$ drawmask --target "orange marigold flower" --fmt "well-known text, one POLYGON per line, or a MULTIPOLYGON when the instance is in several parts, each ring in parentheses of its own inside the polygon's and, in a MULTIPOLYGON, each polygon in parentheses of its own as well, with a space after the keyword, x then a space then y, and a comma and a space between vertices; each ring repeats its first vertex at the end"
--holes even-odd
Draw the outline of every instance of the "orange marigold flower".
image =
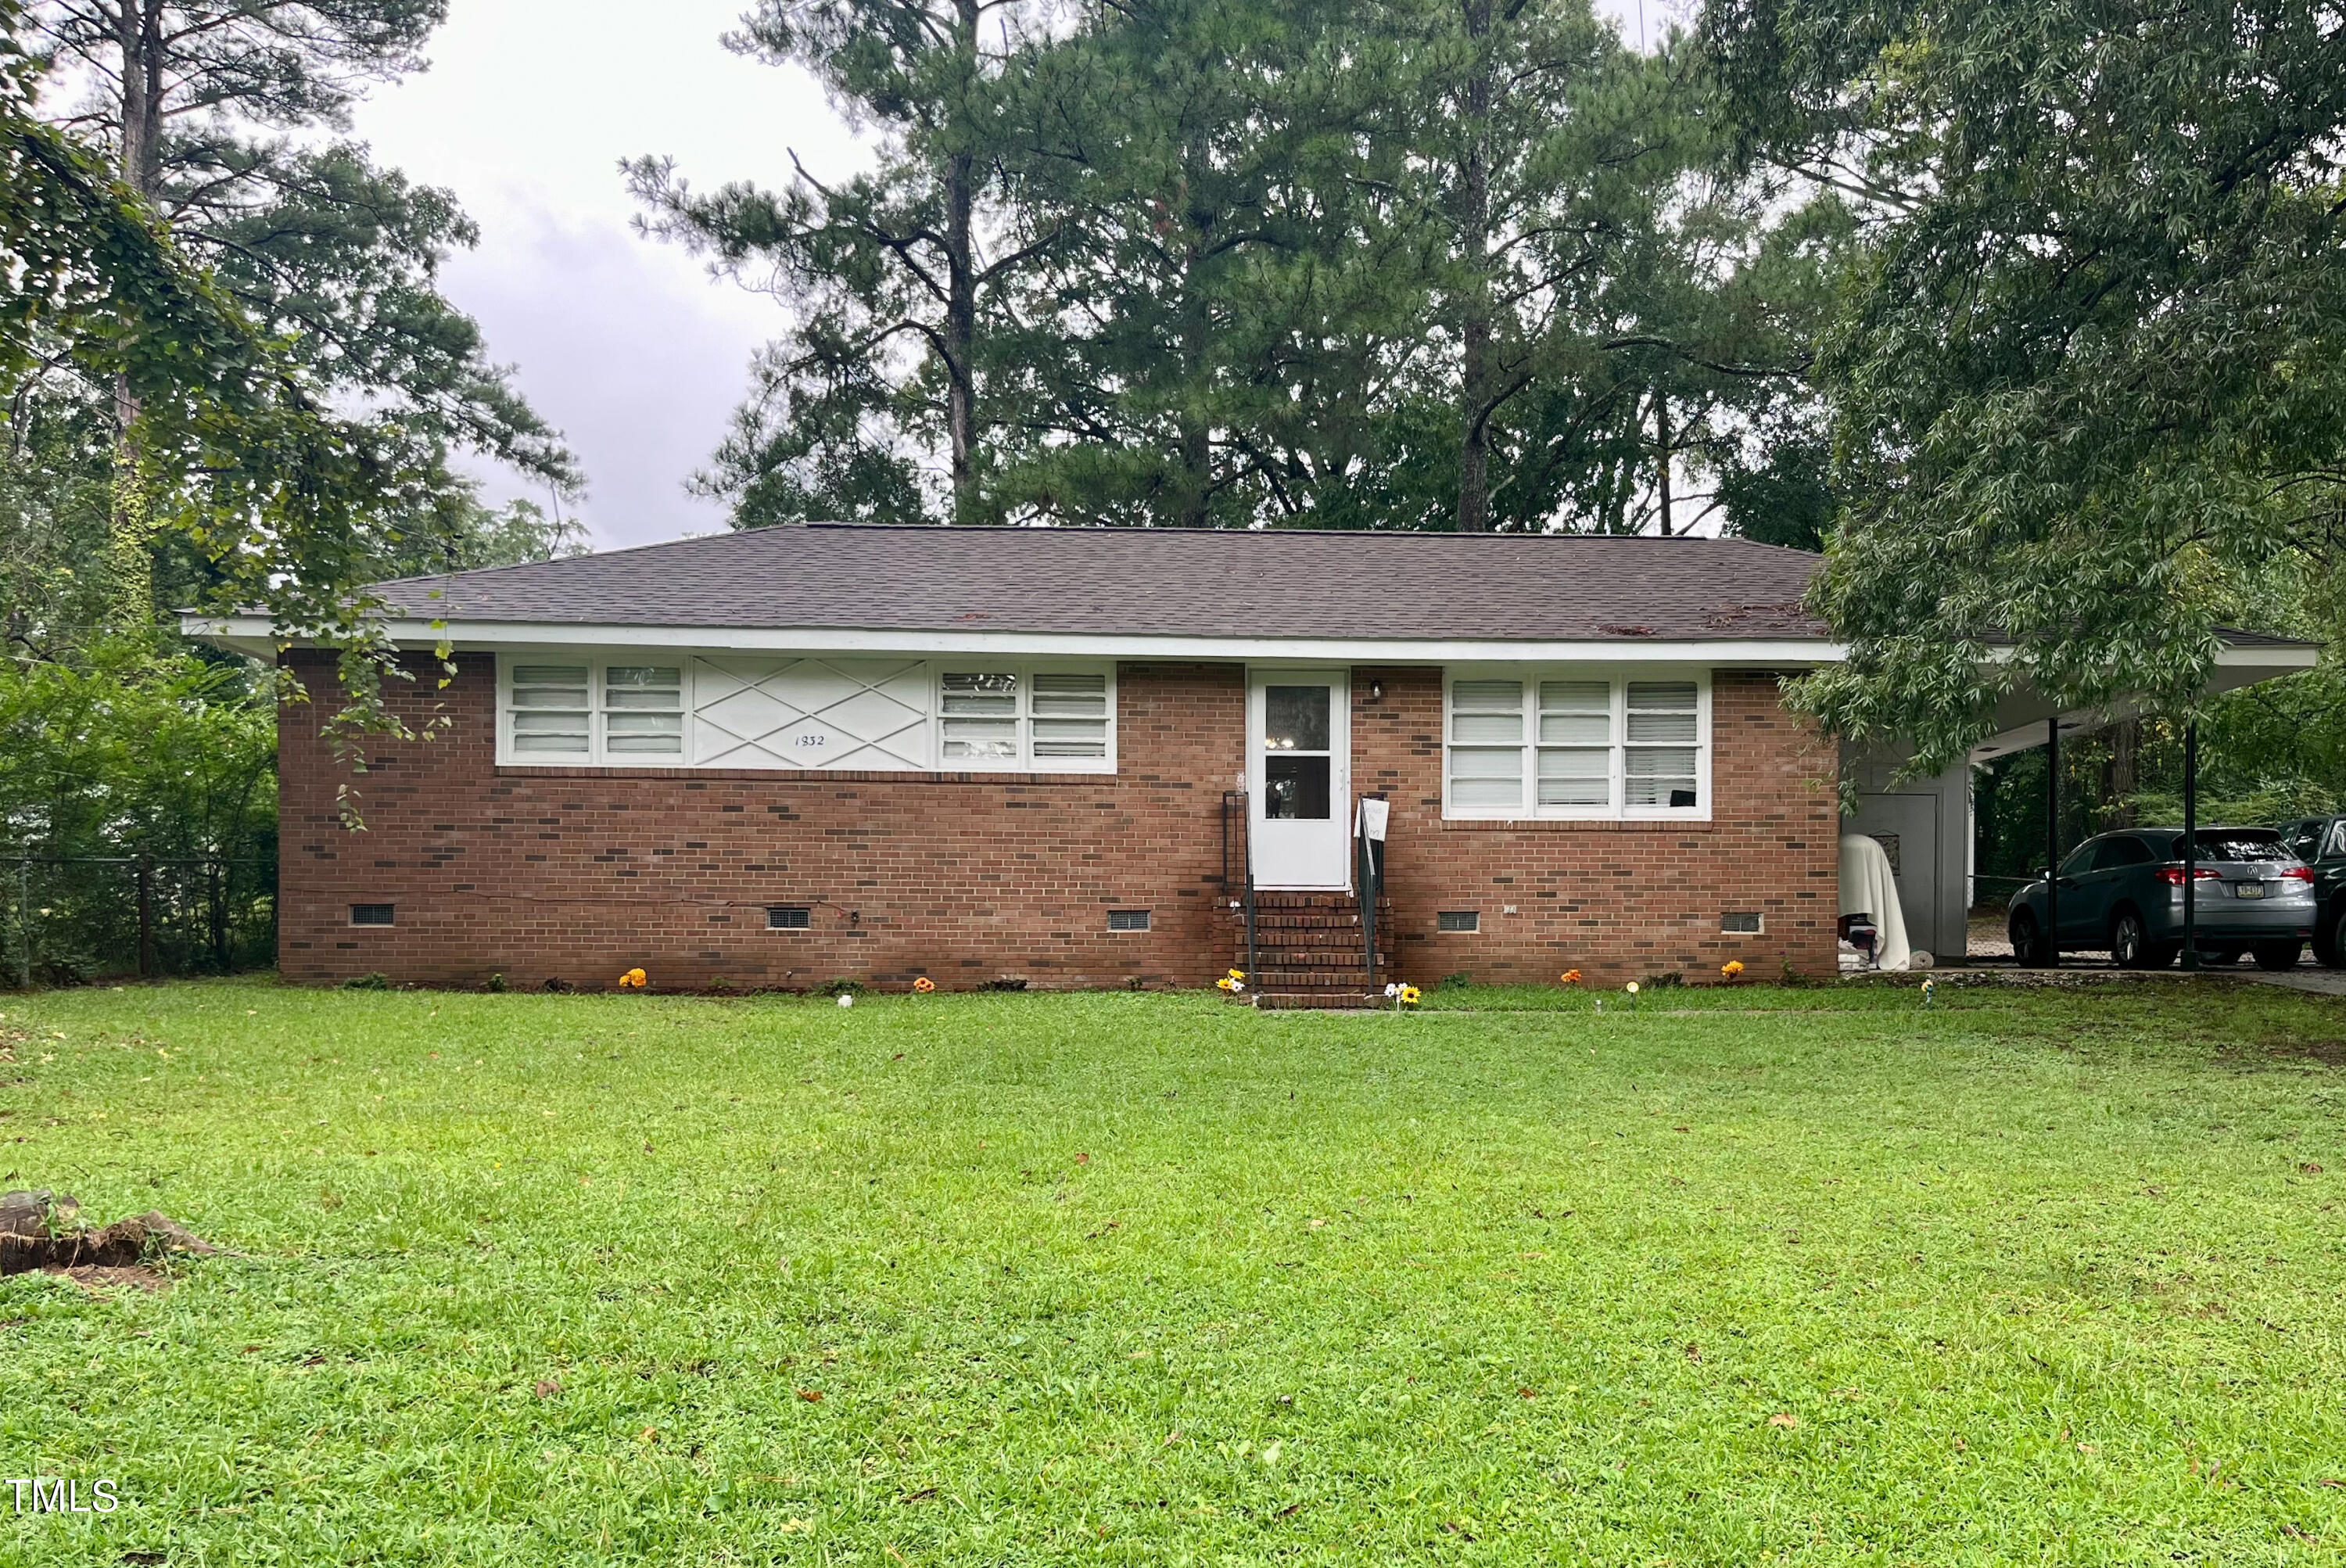
POLYGON ((1578 969, 1575 968, 1566 971, 1560 977, 1561 983, 1570 985, 1579 983, 1582 978, 1582 973, 1578 969))
POLYGON ((933 992, 936 989, 934 982, 927 976, 920 976, 915 979, 913 988, 916 993, 924 993, 933 992))

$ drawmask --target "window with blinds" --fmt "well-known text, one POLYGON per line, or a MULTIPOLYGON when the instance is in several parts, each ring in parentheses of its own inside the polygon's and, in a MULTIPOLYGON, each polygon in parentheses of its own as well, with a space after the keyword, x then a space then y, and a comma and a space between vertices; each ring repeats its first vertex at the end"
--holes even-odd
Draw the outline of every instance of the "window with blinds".
POLYGON ((1626 685, 1625 781, 1628 806, 1692 809, 1697 803, 1698 727, 1698 690, 1694 682, 1629 681, 1626 685))
POLYGON ((1520 809, 1524 794, 1524 683, 1520 681, 1461 679, 1452 685, 1450 770, 1452 802, 1465 809, 1520 809))
POLYGON ((1031 677, 1031 752, 1038 761, 1047 759, 1104 759, 1107 754, 1108 718, 1107 679, 1103 673, 1037 673, 1031 677))
POLYGON ((946 761, 1014 761, 1019 756, 1021 682, 1017 674, 1007 672, 947 672, 942 677, 943 756, 946 761))
POLYGON ((612 666, 604 670, 604 721, 606 751, 615 755, 674 757, 682 755, 684 720, 681 666, 612 666))
POLYGON ((1510 677, 1462 675, 1449 683, 1445 730, 1446 811, 1455 818, 1596 818, 1700 813, 1707 809, 1707 682, 1699 679, 1647 679, 1562 672, 1551 676, 1535 672, 1510 677))
POLYGON ((940 676, 941 754, 944 765, 1041 770, 1107 759, 1110 755, 1111 691, 1107 673, 1046 670, 977 670, 945 668, 940 676))
POLYGON ((591 667, 585 666, 521 664, 514 667, 509 697, 512 750, 524 757, 585 757, 592 751, 591 667))

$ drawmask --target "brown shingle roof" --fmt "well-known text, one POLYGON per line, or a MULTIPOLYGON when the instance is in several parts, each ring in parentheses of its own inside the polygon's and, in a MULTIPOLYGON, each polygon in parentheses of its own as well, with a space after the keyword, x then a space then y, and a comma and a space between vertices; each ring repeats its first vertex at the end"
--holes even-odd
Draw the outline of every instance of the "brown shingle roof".
POLYGON ((1008 631, 1145 636, 1537 641, 1825 638, 1826 629, 1800 605, 1821 557, 1738 539, 1273 531, 886 527, 821 524, 732 533, 595 555, 378 584, 373 591, 396 611, 449 620, 713 627, 1008 631))

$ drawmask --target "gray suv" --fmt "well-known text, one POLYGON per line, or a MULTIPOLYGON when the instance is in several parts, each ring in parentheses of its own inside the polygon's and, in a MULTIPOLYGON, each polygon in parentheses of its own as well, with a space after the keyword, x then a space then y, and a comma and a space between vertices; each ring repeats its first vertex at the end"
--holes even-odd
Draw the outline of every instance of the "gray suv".
MULTIPOLYGON (((2108 950, 2121 968, 2159 968, 2172 962, 2183 946, 2184 840, 2180 828, 2127 830, 2104 834, 2081 843, 2057 870, 2060 951, 2108 950)), ((2282 970, 2296 966, 2315 922, 2314 875, 2274 829, 2204 827, 2197 831, 2196 924, 2199 952, 2210 962, 2229 963, 2249 952, 2261 969, 2282 970)), ((2045 929, 2045 883, 2041 879, 2020 890, 2009 905, 2008 928, 2015 958, 2023 965, 2041 965, 2051 960, 2055 940, 2045 929)))

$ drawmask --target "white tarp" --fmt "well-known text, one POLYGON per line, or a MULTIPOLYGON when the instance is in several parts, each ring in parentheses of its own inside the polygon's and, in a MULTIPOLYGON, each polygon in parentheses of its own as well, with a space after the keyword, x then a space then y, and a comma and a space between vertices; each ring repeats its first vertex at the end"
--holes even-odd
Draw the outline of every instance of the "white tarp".
POLYGON ((1912 955, 1892 871, 1887 851, 1878 840, 1864 834, 1847 834, 1840 840, 1840 912, 1843 915, 1861 913, 1871 915, 1877 932, 1876 962, 1883 970, 1903 971, 1909 967, 1912 955))

